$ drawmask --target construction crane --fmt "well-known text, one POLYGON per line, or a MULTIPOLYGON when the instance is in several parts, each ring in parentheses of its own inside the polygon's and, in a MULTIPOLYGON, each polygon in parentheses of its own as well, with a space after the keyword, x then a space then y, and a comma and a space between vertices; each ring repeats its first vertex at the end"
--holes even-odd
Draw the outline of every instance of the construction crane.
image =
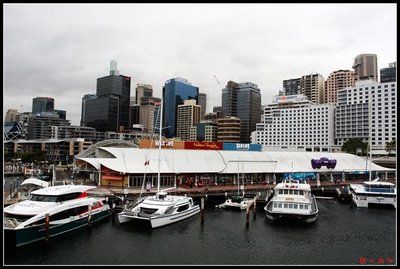
POLYGON ((219 86, 220 84, 220 83, 215 74, 214 77, 216 81, 218 84, 219 86))

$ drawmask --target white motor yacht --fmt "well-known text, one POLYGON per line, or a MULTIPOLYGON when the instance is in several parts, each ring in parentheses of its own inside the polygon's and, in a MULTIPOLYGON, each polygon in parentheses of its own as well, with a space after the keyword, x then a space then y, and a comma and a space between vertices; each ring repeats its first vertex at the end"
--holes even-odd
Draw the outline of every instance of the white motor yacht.
POLYGON ((101 198, 89 197, 86 191, 96 187, 81 185, 63 185, 47 187, 31 192, 27 200, 13 204, 4 208, 3 226, 6 241, 17 247, 41 240, 50 238, 91 224, 111 215, 110 206, 101 198))
POLYGON ((397 193, 395 184, 388 182, 381 182, 377 180, 375 181, 367 181, 362 184, 350 184, 350 189, 352 197, 352 201, 356 204, 357 207, 367 207, 370 205, 390 205, 396 208, 396 201, 397 193))
POLYGON ((289 218, 302 220, 306 222, 312 222, 316 220, 318 215, 318 209, 315 196, 311 194, 311 189, 309 184, 305 183, 301 183, 297 180, 286 180, 283 182, 278 184, 274 189, 273 196, 269 198, 269 201, 265 207, 266 215, 269 219, 274 220, 284 218, 289 218))

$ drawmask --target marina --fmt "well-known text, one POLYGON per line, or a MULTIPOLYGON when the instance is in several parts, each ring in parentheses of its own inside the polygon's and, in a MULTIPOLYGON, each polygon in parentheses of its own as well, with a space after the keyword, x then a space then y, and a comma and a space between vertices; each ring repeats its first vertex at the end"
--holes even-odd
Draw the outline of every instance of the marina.
MULTIPOLYGON (((257 205, 256 218, 251 217, 254 213, 250 212, 249 227, 246 228, 246 213, 242 211, 234 211, 215 208, 225 198, 209 197, 205 202, 205 214, 203 224, 200 215, 157 229, 152 229, 139 225, 121 225, 116 221, 105 221, 86 229, 73 231, 67 235, 61 235, 58 239, 14 249, 5 249, 5 264, 37 264, 48 265, 52 264, 113 265, 156 265, 203 264, 207 265, 238 264, 274 265, 283 264, 345 264, 358 265, 363 257, 384 259, 385 264, 394 264, 396 257, 396 215, 395 210, 371 208, 358 208, 351 204, 338 203, 334 200, 318 200, 319 214, 318 220, 313 223, 284 222, 277 224, 266 219, 264 209, 257 205), (297 251, 292 251, 294 246, 297 251)), ((200 204, 200 199, 195 199, 195 204, 200 204)))

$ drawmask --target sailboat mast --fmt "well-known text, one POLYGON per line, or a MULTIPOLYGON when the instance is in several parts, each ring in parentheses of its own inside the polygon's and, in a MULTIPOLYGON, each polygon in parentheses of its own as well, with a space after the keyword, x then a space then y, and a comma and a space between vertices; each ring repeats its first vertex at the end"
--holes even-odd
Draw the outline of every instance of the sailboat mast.
POLYGON ((161 153, 162 135, 162 130, 163 112, 163 100, 161 97, 160 112, 160 121, 159 138, 159 146, 158 163, 158 173, 157 188, 157 192, 160 192, 160 171, 161 157, 161 153))
POLYGON ((370 93, 369 106, 369 111, 368 115, 369 119, 369 133, 368 131, 369 137, 369 173, 369 181, 371 181, 372 177, 372 150, 371 152, 372 132, 371 128, 372 122, 372 96, 370 93))

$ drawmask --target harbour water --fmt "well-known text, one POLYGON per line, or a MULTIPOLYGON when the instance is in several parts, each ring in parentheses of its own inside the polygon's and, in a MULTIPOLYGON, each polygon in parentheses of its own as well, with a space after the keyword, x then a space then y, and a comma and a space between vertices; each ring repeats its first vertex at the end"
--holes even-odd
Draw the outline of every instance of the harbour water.
POLYGON ((175 265, 225 265, 229 264, 246 265, 341 265, 345 264, 356 265, 361 263, 378 265, 378 259, 381 264, 396 264, 396 210, 379 208, 357 208, 349 204, 339 203, 335 200, 318 200, 319 214, 317 221, 311 224, 292 222, 275 223, 266 219, 262 206, 258 205, 255 219, 251 210, 249 228, 246 228, 246 211, 231 211, 214 207, 222 201, 208 199, 203 227, 200 214, 180 222, 154 230, 131 223, 120 224, 109 219, 86 229, 79 230, 39 243, 15 249, 4 249, 4 265, 22 264, 29 265, 175 265))

